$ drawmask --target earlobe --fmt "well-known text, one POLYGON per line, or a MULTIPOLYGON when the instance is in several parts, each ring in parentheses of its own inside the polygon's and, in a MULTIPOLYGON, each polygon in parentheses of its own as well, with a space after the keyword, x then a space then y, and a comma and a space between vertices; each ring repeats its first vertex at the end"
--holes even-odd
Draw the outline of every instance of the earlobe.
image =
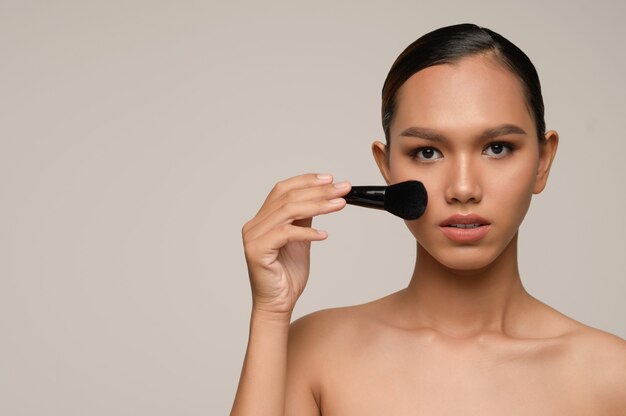
POLYGON ((545 133, 544 141, 539 148, 539 161, 533 193, 538 194, 543 191, 546 185, 552 163, 556 154, 559 138, 557 131, 551 130, 545 133))
POLYGON ((379 141, 375 141, 372 145, 372 152, 377 165, 384 179, 388 186, 391 182, 390 180, 389 165, 389 159, 387 154, 387 150, 385 144, 379 141))

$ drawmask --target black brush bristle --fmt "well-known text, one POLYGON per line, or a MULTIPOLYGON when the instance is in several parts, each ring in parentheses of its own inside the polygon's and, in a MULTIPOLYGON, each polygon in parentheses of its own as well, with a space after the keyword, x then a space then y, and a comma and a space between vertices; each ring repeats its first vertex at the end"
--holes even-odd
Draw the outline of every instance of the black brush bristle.
POLYGON ((427 193, 423 184, 418 181, 407 181, 388 186, 385 192, 384 206, 385 210, 395 215, 407 220, 414 220, 419 218, 425 211, 427 204, 427 193))

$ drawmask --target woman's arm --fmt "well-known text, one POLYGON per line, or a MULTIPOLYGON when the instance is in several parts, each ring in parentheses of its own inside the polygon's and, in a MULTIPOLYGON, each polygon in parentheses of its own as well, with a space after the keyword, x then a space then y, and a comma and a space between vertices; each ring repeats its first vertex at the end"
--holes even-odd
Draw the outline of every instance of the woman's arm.
MULTIPOLYGON (((285 412, 285 399, 289 332, 291 315, 297 300, 302 293, 308 280, 311 242, 325 239, 327 234, 311 228, 313 216, 340 211, 347 204, 341 197, 350 191, 349 183, 333 184, 331 175, 305 174, 276 183, 257 215, 245 224, 242 230, 243 243, 252 291, 253 304, 248 345, 238 389, 230 416, 282 416, 285 412)), ((317 415, 315 404, 303 399, 303 409, 296 409, 298 416, 317 415)))
POLYGON ((252 311, 250 325, 249 340, 235 401, 230 416, 245 415, 282 415, 284 411, 286 370, 287 364, 287 348, 290 320, 290 315, 276 316, 269 315, 261 311, 252 311))

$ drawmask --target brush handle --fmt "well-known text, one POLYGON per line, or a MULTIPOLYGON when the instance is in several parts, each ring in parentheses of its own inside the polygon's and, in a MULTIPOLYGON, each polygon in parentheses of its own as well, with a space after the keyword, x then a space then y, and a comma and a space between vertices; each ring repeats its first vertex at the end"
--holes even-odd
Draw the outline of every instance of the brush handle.
POLYGON ((385 192, 388 186, 353 186, 347 195, 343 197, 348 204, 384 210, 385 192))

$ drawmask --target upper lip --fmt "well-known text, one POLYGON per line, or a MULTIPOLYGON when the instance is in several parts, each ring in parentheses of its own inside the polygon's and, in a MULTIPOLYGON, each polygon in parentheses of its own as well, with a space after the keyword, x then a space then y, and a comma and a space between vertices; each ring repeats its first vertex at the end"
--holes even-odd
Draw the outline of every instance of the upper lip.
POLYGON ((484 225, 491 224, 487 220, 475 214, 470 214, 464 215, 460 214, 456 214, 449 217, 442 222, 439 226, 448 226, 454 224, 475 224, 484 225))

